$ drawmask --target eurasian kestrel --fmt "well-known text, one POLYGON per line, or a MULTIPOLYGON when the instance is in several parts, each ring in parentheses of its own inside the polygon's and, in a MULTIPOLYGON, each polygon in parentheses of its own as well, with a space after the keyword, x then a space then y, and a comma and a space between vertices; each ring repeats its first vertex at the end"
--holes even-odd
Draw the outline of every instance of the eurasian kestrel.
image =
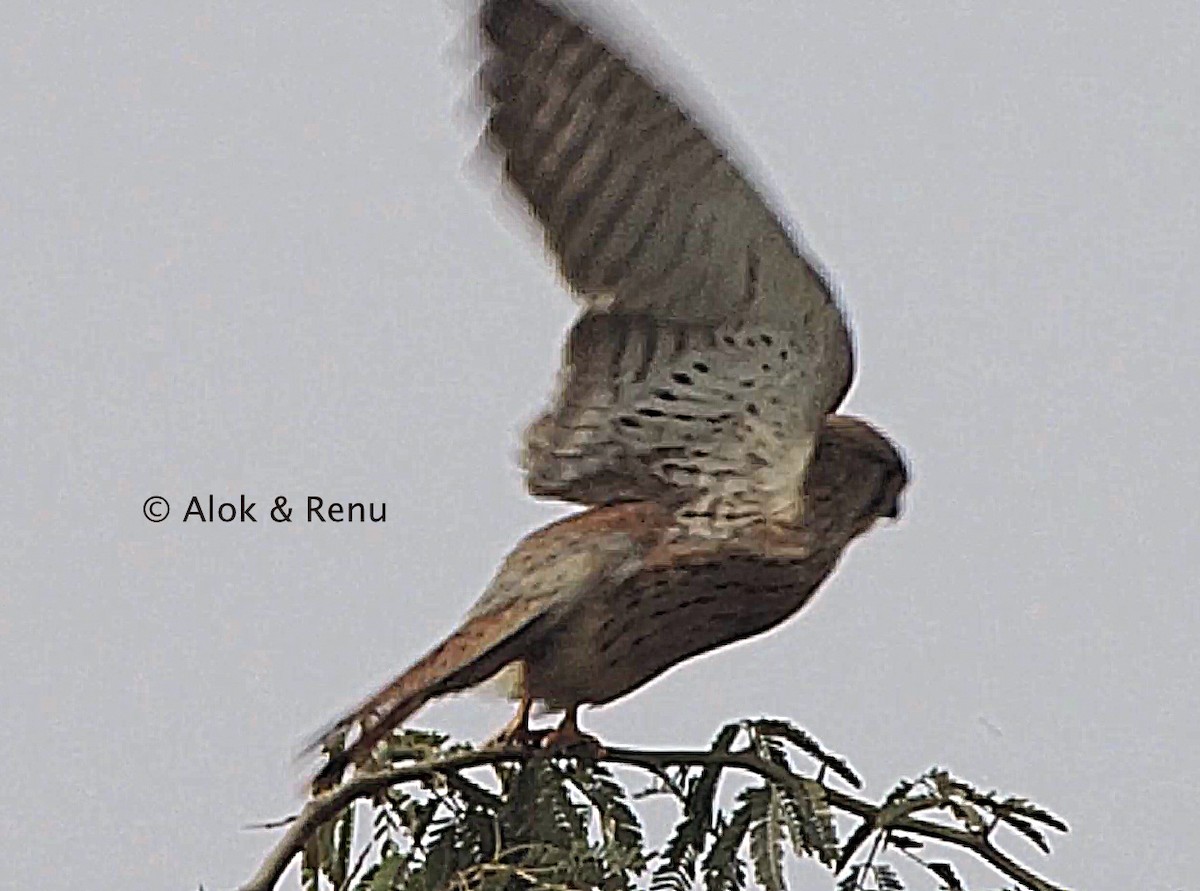
POLYGON ((585 305, 567 339, 555 404, 526 431, 524 461, 530 493, 591 506, 528 536, 515 548, 464 622, 430 653, 331 728, 329 733, 358 729, 357 738, 322 769, 319 783, 335 779, 370 752, 375 743, 429 699, 479 684, 513 663, 520 667, 522 705, 504 738, 527 741, 529 704, 537 699, 567 712, 556 741, 577 737, 577 708, 619 698, 684 659, 773 628, 802 607, 831 572, 847 545, 882 517, 896 517, 907 474, 903 458, 884 435, 860 419, 834 415, 850 385, 854 362, 846 323, 828 285, 722 150, 670 99, 570 13, 543 0, 486 0, 479 15, 486 53, 480 81, 489 109, 487 143, 502 161, 506 183, 529 204, 568 283, 585 305))

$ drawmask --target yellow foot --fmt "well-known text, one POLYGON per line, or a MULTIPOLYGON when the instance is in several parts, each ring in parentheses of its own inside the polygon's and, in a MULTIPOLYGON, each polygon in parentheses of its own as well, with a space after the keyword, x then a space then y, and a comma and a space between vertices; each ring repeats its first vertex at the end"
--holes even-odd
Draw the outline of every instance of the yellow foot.
POLYGON ((541 747, 550 731, 546 730, 533 730, 526 725, 513 722, 503 728, 485 743, 485 748, 504 748, 515 747, 523 749, 537 749, 541 747))

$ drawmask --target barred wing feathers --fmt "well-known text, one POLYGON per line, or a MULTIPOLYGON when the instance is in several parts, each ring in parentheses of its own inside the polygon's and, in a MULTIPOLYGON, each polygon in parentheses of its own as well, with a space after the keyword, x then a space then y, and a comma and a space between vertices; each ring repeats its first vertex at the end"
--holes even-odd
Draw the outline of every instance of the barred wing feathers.
POLYGON ((710 524, 798 514, 800 482, 823 418, 839 406, 851 381, 853 360, 849 331, 834 297, 769 208, 717 145, 668 97, 572 16, 540 0, 488 0, 480 16, 488 52, 480 78, 490 106, 487 142, 502 159, 507 183, 528 202, 567 281, 587 306, 568 338, 556 401, 526 434, 525 463, 531 493, 591 504, 638 498, 677 502, 682 520, 710 524))

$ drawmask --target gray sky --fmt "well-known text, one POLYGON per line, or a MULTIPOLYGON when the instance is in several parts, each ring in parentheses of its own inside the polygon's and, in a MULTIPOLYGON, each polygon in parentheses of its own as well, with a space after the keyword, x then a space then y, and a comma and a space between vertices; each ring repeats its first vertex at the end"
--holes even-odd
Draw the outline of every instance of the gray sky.
MULTIPOLYGON (((241 828, 294 810, 302 774, 291 759, 304 736, 418 655, 463 614, 510 545, 562 509, 526 498, 515 462, 518 431, 549 394, 561 339, 573 311, 532 233, 471 158, 476 136, 462 3, 356 4, 352 14, 281 3, 7 4, 0 20, 0 395, 5 446, 0 519, 0 863, 21 887, 228 888, 246 877, 275 836, 241 828), (265 515, 276 495, 387 502, 386 525, 274 525, 265 515), (257 525, 179 523, 189 495, 257 500, 257 525), (172 517, 154 526, 141 513, 148 495, 170 499, 172 517)), ((855 327, 862 366, 848 408, 881 424, 908 450, 915 478, 902 522, 864 537, 802 617, 766 638, 690 663, 627 700, 585 715, 585 726, 619 745, 702 745, 724 721, 763 714, 791 716, 858 767, 872 795, 934 763, 1050 806, 1075 827, 1044 865, 1049 875, 1079 888, 1189 889, 1197 751, 1197 437, 1200 101, 1200 10, 1186 2, 820 3, 614 1, 606 9, 736 144, 840 285, 855 327)), ((419 722, 481 740, 509 716, 505 703, 470 696, 431 708, 419 722)))

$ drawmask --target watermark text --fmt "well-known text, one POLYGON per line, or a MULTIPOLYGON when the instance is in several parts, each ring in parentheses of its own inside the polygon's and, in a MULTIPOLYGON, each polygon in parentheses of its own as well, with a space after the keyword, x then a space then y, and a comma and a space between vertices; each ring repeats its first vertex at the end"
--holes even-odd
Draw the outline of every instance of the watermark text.
MULTIPOLYGON (((303 498, 304 510, 298 513, 289 502, 289 496, 275 496, 269 509, 245 494, 221 498, 213 494, 188 496, 179 521, 183 523, 204 524, 256 524, 260 522, 291 523, 294 517, 308 523, 385 523, 387 519, 387 503, 382 501, 347 501, 309 494, 303 498)), ((147 498, 143 504, 143 515, 152 523, 163 523, 171 514, 171 504, 162 496, 155 495, 147 498)))

